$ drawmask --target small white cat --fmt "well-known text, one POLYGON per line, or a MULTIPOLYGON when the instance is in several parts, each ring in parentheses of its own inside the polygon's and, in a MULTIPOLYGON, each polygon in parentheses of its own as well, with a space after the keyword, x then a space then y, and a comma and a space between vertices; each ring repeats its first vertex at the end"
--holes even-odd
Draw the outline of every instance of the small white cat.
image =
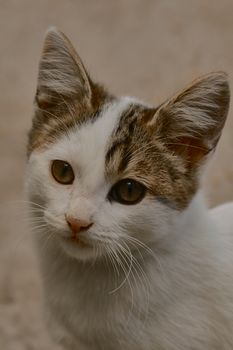
POLYGON ((213 210, 207 210, 200 189, 200 178, 205 164, 217 145, 227 115, 230 97, 226 74, 220 72, 212 73, 201 78, 184 90, 156 108, 147 105, 132 98, 112 96, 91 80, 78 55, 65 35, 53 28, 47 33, 40 65, 33 123, 29 136, 28 151, 27 187, 40 259, 49 323, 58 343, 62 344, 66 350, 233 350, 233 204, 227 204, 213 210))

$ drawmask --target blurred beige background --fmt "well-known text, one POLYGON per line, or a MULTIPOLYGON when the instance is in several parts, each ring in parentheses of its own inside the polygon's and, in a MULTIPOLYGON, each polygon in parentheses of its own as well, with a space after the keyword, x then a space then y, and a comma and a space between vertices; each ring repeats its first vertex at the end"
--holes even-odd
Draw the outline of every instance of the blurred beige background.
MULTIPOLYGON (((97 1, 65 0, 0 0, 0 199, 0 324, 0 349, 9 350, 47 350, 56 349, 49 341, 42 321, 40 280, 29 238, 31 233, 27 231, 21 210, 22 205, 17 199, 22 199, 25 162, 25 147, 32 114, 32 104, 36 86, 37 70, 44 34, 48 26, 56 25, 70 37, 93 76, 109 86, 115 93, 134 95, 153 103, 157 104, 200 74, 219 69, 227 71, 230 77, 230 83, 233 90, 233 1, 199 0, 192 1, 182 0, 101 0, 97 1)), ((233 198, 233 114, 230 109, 228 121, 217 152, 209 170, 205 186, 211 206, 233 198)))

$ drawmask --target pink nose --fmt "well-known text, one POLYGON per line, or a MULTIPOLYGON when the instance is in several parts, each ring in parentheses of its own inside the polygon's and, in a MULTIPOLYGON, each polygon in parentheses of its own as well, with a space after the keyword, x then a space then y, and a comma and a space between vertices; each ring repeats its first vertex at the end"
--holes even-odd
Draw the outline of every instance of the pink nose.
POLYGON ((67 223, 71 230, 73 234, 76 234, 80 232, 80 231, 84 231, 89 229, 93 224, 93 223, 80 219, 78 219, 71 217, 66 216, 66 219, 67 223))

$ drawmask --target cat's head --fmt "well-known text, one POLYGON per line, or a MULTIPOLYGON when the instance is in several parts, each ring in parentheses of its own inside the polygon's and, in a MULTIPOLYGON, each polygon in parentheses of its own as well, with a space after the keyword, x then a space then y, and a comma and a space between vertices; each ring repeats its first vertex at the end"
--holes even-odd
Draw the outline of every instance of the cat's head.
POLYGON ((227 115, 229 103, 229 89, 226 76, 223 72, 212 73, 193 82, 189 87, 157 107, 152 107, 127 97, 118 98, 108 93, 100 86, 91 80, 78 55, 67 38, 62 33, 52 28, 47 34, 39 69, 38 85, 35 101, 35 113, 28 143, 28 174, 27 183, 30 200, 35 203, 34 211, 41 229, 59 243, 66 253, 78 259, 87 260, 99 256, 113 256, 117 250, 140 249, 146 244, 160 239, 170 231, 175 219, 185 211, 198 189, 200 173, 206 160, 216 147, 227 115))

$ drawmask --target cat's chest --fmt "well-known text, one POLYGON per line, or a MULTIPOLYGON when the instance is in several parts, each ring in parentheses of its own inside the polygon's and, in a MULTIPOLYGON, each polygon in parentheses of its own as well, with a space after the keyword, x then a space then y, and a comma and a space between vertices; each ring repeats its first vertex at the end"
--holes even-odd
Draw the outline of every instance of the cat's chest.
POLYGON ((97 327, 106 322, 119 323, 124 320, 132 317, 136 314, 138 315, 145 312, 145 308, 137 292, 133 291, 127 281, 121 286, 122 280, 113 284, 109 284, 104 280, 93 278, 85 284, 85 279, 80 276, 79 280, 65 281, 62 279, 58 279, 54 286, 53 291, 50 291, 50 296, 51 302, 55 304, 60 308, 62 313, 69 315, 69 319, 82 319, 82 323, 85 317, 88 323, 95 323, 97 327))
MULTIPOLYGON (((119 339, 127 341, 131 339, 135 340, 135 329, 138 329, 138 336, 147 320, 148 311, 146 303, 141 300, 136 292, 132 292, 127 282, 117 290, 114 290, 112 285, 107 285, 105 281, 93 278, 89 283, 84 283, 85 279, 80 275, 78 280, 66 281, 57 279, 56 284, 53 285, 53 290, 49 294, 49 304, 51 309, 51 313, 56 316, 58 322, 67 329, 71 337, 76 341, 85 338, 83 341, 98 344, 102 344, 104 338, 108 344, 108 349, 111 349, 110 344, 112 344, 112 349, 120 349, 119 339)), ((137 344, 140 345, 140 336, 137 340, 137 344)))

